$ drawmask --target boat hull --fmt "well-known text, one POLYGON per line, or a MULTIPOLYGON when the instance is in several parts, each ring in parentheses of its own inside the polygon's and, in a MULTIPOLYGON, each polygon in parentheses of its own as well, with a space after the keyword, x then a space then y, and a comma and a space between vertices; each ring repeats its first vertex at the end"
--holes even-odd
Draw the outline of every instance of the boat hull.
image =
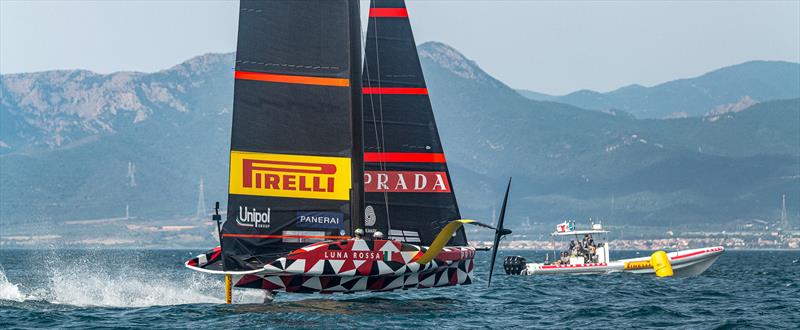
MULTIPOLYGON (((656 272, 652 267, 637 268, 626 267, 626 264, 649 261, 650 257, 635 258, 618 260, 605 263, 598 263, 567 265, 547 265, 539 263, 528 263, 520 275, 577 274, 604 274, 618 272, 625 272, 641 274, 651 274, 656 272)), ((675 276, 679 277, 700 275, 712 265, 721 255, 725 250, 722 246, 715 247, 685 250, 673 252, 667 254, 675 276)))
POLYGON ((427 250, 427 248, 391 240, 344 240, 315 243, 294 251, 265 265, 261 269, 233 272, 211 271, 202 267, 199 262, 203 255, 188 261, 186 266, 202 272, 232 274, 236 287, 298 293, 348 293, 364 291, 390 291, 398 289, 424 288, 471 284, 475 249, 470 247, 445 247, 433 261, 423 264, 416 262, 427 250))

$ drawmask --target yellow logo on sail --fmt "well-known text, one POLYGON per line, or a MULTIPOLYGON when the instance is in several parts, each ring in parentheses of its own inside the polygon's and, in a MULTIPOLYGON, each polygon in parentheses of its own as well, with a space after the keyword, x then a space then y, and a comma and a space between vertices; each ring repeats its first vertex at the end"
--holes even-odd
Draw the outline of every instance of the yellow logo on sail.
POLYGON ((349 200, 351 184, 351 177, 350 158, 340 157, 310 156, 231 151, 229 192, 232 194, 262 196, 313 199, 342 200, 349 200))

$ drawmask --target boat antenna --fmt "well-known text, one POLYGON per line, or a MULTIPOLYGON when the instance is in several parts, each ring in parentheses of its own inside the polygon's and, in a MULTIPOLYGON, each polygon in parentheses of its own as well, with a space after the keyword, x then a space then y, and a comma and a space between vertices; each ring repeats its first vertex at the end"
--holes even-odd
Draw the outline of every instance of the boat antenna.
MULTIPOLYGON (((211 220, 216 222, 219 241, 220 247, 220 251, 222 251, 223 239, 222 241, 221 222, 221 216, 219 213, 219 201, 215 201, 214 213, 211 220)), ((232 275, 229 273, 225 273, 225 280, 226 304, 232 304, 232 275)), ((222 265, 222 269, 224 273, 225 270, 225 263, 223 260, 222 265)))
POLYGON ((215 221, 217 226, 217 232, 220 244, 220 248, 222 244, 221 219, 221 215, 219 213, 219 201, 217 201, 216 200, 214 209, 214 213, 212 216, 212 221, 215 221))
POLYGON ((504 236, 512 233, 512 231, 508 229, 503 228, 504 219, 507 203, 509 193, 511 184, 511 178, 510 176, 501 209, 495 233, 492 255, 490 266, 490 270, 489 274, 487 287, 490 286, 497 252, 498 252, 499 244, 500 239, 504 236))

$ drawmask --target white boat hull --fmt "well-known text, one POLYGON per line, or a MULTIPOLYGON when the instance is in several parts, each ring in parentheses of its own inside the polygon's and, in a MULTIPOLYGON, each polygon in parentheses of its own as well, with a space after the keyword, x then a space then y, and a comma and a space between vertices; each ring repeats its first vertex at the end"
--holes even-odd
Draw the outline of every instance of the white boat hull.
MULTIPOLYGON (((647 274, 651 274, 655 272, 653 268, 625 269, 626 262, 650 261, 650 257, 644 257, 618 260, 605 263, 594 263, 567 265, 547 265, 540 263, 528 263, 520 275, 568 274, 603 274, 617 272, 625 272, 647 274)), ((713 264, 725 250, 722 246, 715 247, 685 250, 673 252, 667 254, 675 276, 695 276, 701 274, 713 264)))

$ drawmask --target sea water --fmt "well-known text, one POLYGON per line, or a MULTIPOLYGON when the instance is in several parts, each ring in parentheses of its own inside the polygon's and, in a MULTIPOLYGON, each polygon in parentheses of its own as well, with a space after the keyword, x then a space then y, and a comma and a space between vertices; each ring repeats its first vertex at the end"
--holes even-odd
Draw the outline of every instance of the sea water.
MULTIPOLYGON (((183 262, 202 251, 178 250, 17 250, 1 249, 0 254, 0 329, 33 328, 217 328, 248 327, 271 328, 513 328, 598 328, 619 327, 630 328, 667 327, 692 328, 800 328, 800 251, 728 251, 702 276, 687 278, 657 278, 653 276, 628 274, 555 276, 506 276, 502 269, 502 256, 512 254, 535 260, 543 259, 544 251, 501 251, 490 288, 486 286, 489 253, 478 252, 474 283, 468 286, 376 293, 323 295, 315 294, 279 294, 275 302, 262 305, 263 293, 252 290, 234 290, 234 305, 225 305, 222 277, 200 274, 183 267, 183 262)), ((615 258, 646 256, 649 252, 617 252, 615 258)))

